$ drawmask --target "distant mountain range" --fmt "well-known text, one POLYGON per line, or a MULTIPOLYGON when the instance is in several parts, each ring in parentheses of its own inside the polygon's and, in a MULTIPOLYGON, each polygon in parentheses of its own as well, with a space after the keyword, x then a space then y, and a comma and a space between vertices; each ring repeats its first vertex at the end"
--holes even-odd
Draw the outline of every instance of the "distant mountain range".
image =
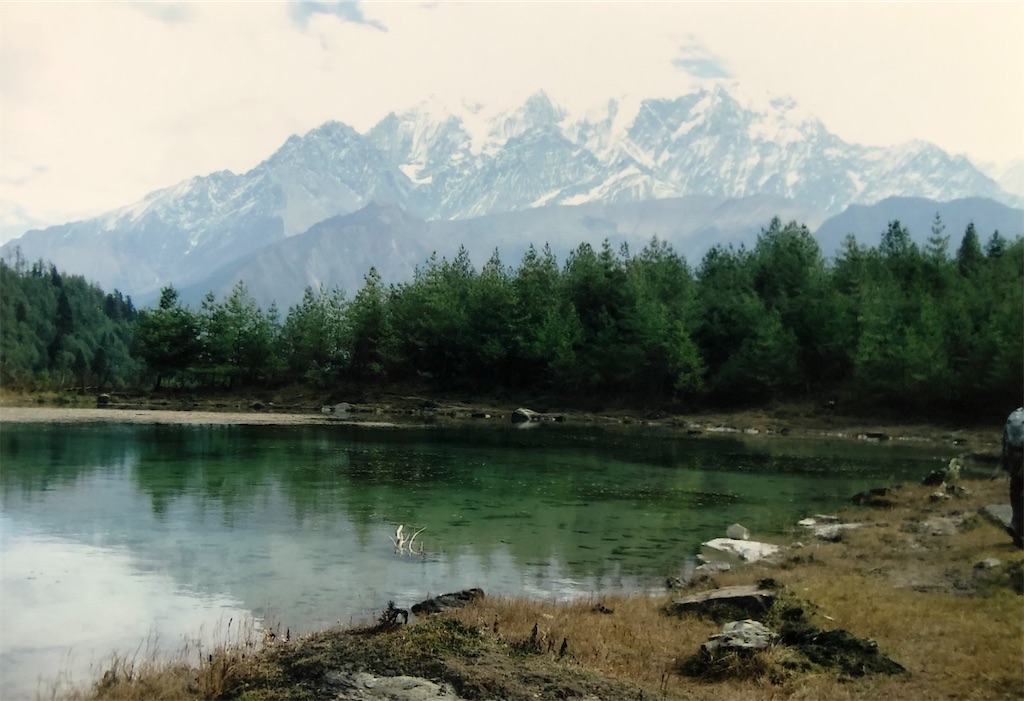
POLYGON ((924 245, 929 237, 936 213, 941 218, 945 236, 949 236, 949 250, 951 255, 956 251, 969 224, 973 222, 983 245, 996 230, 1010 240, 1024 233, 1024 210, 1010 207, 985 198, 966 198, 943 203, 922 198, 892 197, 873 205, 850 205, 844 212, 827 220, 814 233, 823 252, 830 256, 838 251, 845 236, 851 233, 856 235, 859 243, 877 245, 881 235, 894 219, 910 231, 912 239, 920 245, 924 245))
POLYGON ((778 197, 760 195, 736 200, 702 196, 617 204, 592 203, 574 206, 551 206, 461 220, 424 221, 395 206, 371 204, 356 213, 332 217, 299 234, 232 261, 201 281, 179 289, 183 301, 195 303, 211 290, 220 298, 242 279, 258 303, 264 306, 275 300, 281 309, 299 301, 306 286, 343 289, 350 297, 360 288, 370 267, 374 265, 386 283, 410 280, 416 266, 424 264, 433 252, 452 259, 461 244, 479 267, 497 250, 503 263, 516 268, 531 243, 539 249, 547 244, 562 264, 570 252, 584 242, 597 246, 607 239, 617 249, 624 243, 637 252, 654 237, 670 242, 676 251, 692 260, 698 260, 710 245, 750 243, 773 216, 816 224, 823 219, 821 212, 778 197))
POLYGON ((152 298, 162 286, 220 291, 229 279, 242 278, 261 301, 274 298, 281 307, 298 298, 305 284, 336 284, 354 292, 371 264, 397 281, 433 251, 450 255, 463 243, 479 259, 498 246, 505 262, 515 264, 528 244, 550 243, 560 252, 594 238, 628 241, 632 246, 656 233, 690 257, 718 242, 748 240, 775 215, 804 222, 811 228, 854 204, 870 205, 895 196, 925 198, 937 202, 976 197, 1020 207, 1021 197, 1007 192, 967 160, 920 141, 892 148, 866 147, 844 142, 788 100, 775 100, 761 108, 745 107, 725 89, 713 88, 671 99, 609 102, 600 110, 573 118, 539 92, 513 111, 492 115, 477 107, 449 110, 432 102, 385 118, 364 134, 340 122, 329 122, 302 136, 291 136, 274 154, 245 174, 217 171, 150 194, 143 200, 92 219, 31 231, 0 249, 8 257, 16 245, 29 261, 39 258, 140 299, 152 298))

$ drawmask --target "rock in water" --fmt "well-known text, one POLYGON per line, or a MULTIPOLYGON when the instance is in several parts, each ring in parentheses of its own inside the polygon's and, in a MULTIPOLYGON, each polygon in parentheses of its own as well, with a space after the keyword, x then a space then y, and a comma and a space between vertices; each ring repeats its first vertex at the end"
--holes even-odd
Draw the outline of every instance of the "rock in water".
POLYGON ((731 539, 742 540, 749 540, 750 535, 749 530, 740 524, 736 523, 728 527, 726 531, 726 536, 731 539))

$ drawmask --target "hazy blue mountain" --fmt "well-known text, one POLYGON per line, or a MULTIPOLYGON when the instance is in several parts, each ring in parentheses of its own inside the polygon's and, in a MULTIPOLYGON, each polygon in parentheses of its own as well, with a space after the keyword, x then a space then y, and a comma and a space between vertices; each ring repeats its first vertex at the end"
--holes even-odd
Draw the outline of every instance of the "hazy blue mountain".
MULTIPOLYGON (((481 106, 459 106, 453 110, 434 102, 389 115, 364 134, 340 122, 328 122, 301 136, 291 136, 276 152, 247 173, 218 172, 151 193, 141 201, 95 218, 30 232, 0 249, 5 256, 17 245, 26 259, 48 259, 59 267, 141 298, 172 282, 181 289, 202 282, 215 272, 265 247, 304 233, 319 222, 360 210, 371 203, 397 207, 427 221, 465 220, 556 205, 617 205, 698 196, 727 200, 762 196, 796 202, 811 211, 837 214, 851 204, 871 204, 895 196, 948 200, 981 196, 1019 207, 1021 197, 1007 193, 963 157, 950 156, 931 144, 915 142, 892 148, 866 147, 842 141, 790 100, 773 100, 757 108, 743 103, 718 86, 673 99, 611 100, 599 109, 572 116, 540 92, 515 109, 494 115, 481 106)), ((732 231, 728 224, 707 223, 702 235, 708 239, 732 231)))
POLYGON ((938 213, 945 228, 943 234, 949 237, 949 252, 955 252, 969 223, 973 223, 983 246, 996 229, 1008 240, 1024 234, 1024 209, 1013 208, 985 198, 966 198, 945 202, 937 202, 923 198, 891 197, 872 205, 851 205, 842 213, 828 219, 814 233, 824 254, 834 256, 847 234, 853 233, 860 244, 877 246, 890 222, 897 220, 910 232, 912 239, 920 245, 924 245, 930 236, 935 215, 938 213))
MULTIPOLYGON (((300 300, 306 287, 343 290, 350 299, 363 283, 364 277, 373 266, 387 281, 402 281, 410 277, 416 265, 424 262, 431 253, 429 223, 409 215, 395 205, 382 206, 373 203, 352 214, 335 216, 318 223, 302 234, 269 245, 256 252, 228 263, 202 280, 180 288, 180 297, 184 303, 196 305, 209 291, 223 299, 239 281, 244 281, 251 295, 264 309, 276 301, 282 312, 300 300)), ((144 304, 156 297, 148 294, 139 301, 144 304)))
MULTIPOLYGON (((773 216, 817 226, 825 217, 821 212, 782 198, 760 195, 755 197, 729 200, 708 196, 665 199, 651 202, 614 204, 593 203, 574 206, 551 206, 462 220, 422 220, 394 206, 369 205, 360 211, 320 222, 301 235, 282 240, 220 268, 204 279, 179 289, 183 301, 196 305, 208 291, 223 299, 240 279, 262 307, 275 301, 282 312, 299 301, 306 287, 341 288, 350 299, 361 286, 370 267, 375 267, 386 284, 410 281, 416 267, 424 265, 432 253, 451 260, 463 245, 478 269, 497 251, 504 265, 516 267, 531 244, 539 249, 547 244, 562 264, 572 250, 585 241, 596 247, 607 239, 617 250, 623 243, 636 253, 655 236, 670 243, 695 266, 709 247, 715 243, 751 245, 773 216)), ((144 305, 156 299, 154 292, 136 301, 144 305)))

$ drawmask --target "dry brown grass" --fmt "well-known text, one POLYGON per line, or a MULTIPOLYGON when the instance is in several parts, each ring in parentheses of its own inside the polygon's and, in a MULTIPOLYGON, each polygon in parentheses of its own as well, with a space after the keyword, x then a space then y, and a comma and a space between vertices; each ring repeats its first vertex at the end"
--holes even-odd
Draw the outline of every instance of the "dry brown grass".
POLYGON ((682 625, 678 619, 666 615, 662 610, 668 598, 666 597, 607 597, 597 601, 582 601, 570 604, 547 603, 496 597, 489 597, 469 607, 448 614, 466 623, 493 632, 497 621, 497 638, 511 645, 531 640, 533 625, 538 627, 537 643, 542 654, 558 657, 564 640, 566 644, 566 661, 592 671, 628 681, 649 689, 662 689, 683 656, 690 653, 720 627, 711 621, 695 620, 682 625), (614 613, 608 614, 594 611, 598 603, 614 613))
POLYGON ((142 699, 157 701, 179 701, 183 699, 210 699, 233 698, 245 689, 248 680, 259 675, 267 663, 263 653, 263 636, 251 619, 238 625, 230 620, 224 630, 212 636, 213 642, 202 642, 209 637, 201 634, 172 652, 163 651, 155 639, 149 639, 132 653, 115 652, 97 674, 98 680, 88 687, 73 685, 58 679, 44 696, 54 701, 86 701, 102 699, 113 701, 136 701, 142 699))

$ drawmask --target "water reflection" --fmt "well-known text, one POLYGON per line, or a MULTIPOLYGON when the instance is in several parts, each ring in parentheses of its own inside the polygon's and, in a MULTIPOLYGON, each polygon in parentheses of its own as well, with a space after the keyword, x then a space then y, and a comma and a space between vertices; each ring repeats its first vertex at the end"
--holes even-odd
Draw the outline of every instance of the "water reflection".
POLYGON ((211 623, 242 620, 246 612, 239 602, 221 594, 201 594, 184 587, 166 572, 141 569, 136 559, 126 549, 97 547, 25 531, 6 518, 0 519, 3 566, 0 575, 0 619, 3 623, 0 638, 0 697, 7 699, 30 698, 38 691, 45 692, 57 672, 68 673, 72 680, 89 681, 91 669, 108 659, 114 650, 131 651, 155 634, 175 648, 185 639, 193 640, 204 631, 215 636, 211 623))
POLYGON ((733 522, 743 522, 756 536, 782 538, 800 516, 832 509, 861 488, 921 475, 950 457, 912 449, 882 451, 876 447, 765 443, 771 450, 730 439, 697 440, 638 429, 620 433, 570 427, 518 432, 510 427, 393 430, 352 427, 82 426, 5 426, 0 434, 3 577, 2 676, 15 669, 55 672, 55 650, 92 644, 105 653, 128 637, 134 645, 156 625, 165 640, 192 631, 211 616, 246 611, 297 630, 367 619, 391 599, 405 606, 429 594, 477 585, 490 592, 564 598, 613 589, 633 589, 655 585, 680 569, 686 557, 733 522), (423 528, 424 557, 395 555, 388 538, 398 524, 423 528), (86 638, 49 637, 48 628, 31 624, 50 605, 69 631, 93 628, 86 638), (80 589, 50 585, 58 579, 91 581, 80 589))

